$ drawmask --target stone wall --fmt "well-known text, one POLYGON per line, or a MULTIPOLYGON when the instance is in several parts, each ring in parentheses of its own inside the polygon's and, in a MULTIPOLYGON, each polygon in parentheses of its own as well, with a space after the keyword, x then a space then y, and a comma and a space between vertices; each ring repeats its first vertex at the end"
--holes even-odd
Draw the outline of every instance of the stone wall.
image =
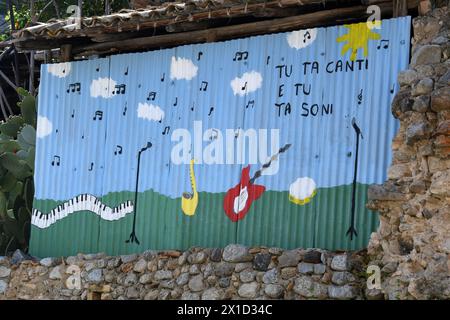
POLYGON ((186 252, 173 251, 159 252, 147 251, 140 255, 108 257, 103 254, 81 254, 63 259, 47 258, 40 260, 22 260, 27 257, 0 258, 0 299, 146 299, 150 300, 181 299, 189 300, 202 299, 306 299, 311 298, 328 299, 362 299, 364 294, 366 258, 365 251, 333 253, 321 250, 287 250, 259 247, 248 248, 240 245, 230 245, 222 249, 211 249, 193 248, 186 252))
POLYGON ((450 299, 449 255, 450 251, 450 88, 450 14, 446 6, 413 19, 412 57, 409 69, 399 74, 398 78, 401 88, 393 101, 392 112, 400 121, 400 129, 393 142, 393 161, 388 173, 388 180, 382 185, 373 186, 369 190, 369 208, 380 212, 380 225, 377 233, 372 234, 368 250, 373 264, 382 266, 382 291, 387 299, 450 299))

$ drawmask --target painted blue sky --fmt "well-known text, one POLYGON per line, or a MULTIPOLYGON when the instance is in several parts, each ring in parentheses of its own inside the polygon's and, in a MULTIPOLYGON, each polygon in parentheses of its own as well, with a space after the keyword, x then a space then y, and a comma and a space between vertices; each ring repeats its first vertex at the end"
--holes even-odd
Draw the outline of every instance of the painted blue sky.
MULTIPOLYGON (((99 196, 116 191, 135 190, 137 153, 149 140, 153 146, 142 154, 139 191, 151 189, 171 197, 180 197, 183 191, 190 191, 189 164, 172 164, 170 154, 176 143, 170 140, 176 128, 185 128, 193 133, 194 121, 202 121, 203 130, 214 128, 225 135, 225 129, 278 129, 280 147, 289 142, 293 146, 278 159, 279 170, 276 174, 263 176, 256 181, 270 190, 287 191, 296 178, 307 177, 313 179, 318 187, 330 187, 352 183, 356 135, 350 123, 353 117, 362 131, 357 181, 361 183, 382 183, 390 162, 390 143, 398 126, 390 111, 390 103, 397 89, 396 73, 406 68, 409 55, 410 17, 383 20, 381 29, 373 31, 381 35, 381 40, 370 40, 367 58, 359 48, 353 70, 345 70, 345 65, 350 59, 350 51, 341 56, 342 44, 335 40, 349 31, 342 26, 261 36, 216 43, 192 45, 151 52, 119 55, 101 59, 42 66, 39 100, 39 115, 35 181, 37 199, 65 200, 83 192, 99 196), (343 63, 343 71, 335 70, 339 60, 343 63), (332 112, 322 113, 322 105, 329 109, 332 103, 332 112), (292 110, 285 115, 287 102, 292 110), (314 61, 319 69, 312 69, 314 61)), ((224 192, 238 183, 243 164, 196 164, 195 169, 198 191, 224 192)), ((251 175, 259 168, 261 164, 252 164, 251 175)), ((204 141, 203 148, 211 142, 204 141)))

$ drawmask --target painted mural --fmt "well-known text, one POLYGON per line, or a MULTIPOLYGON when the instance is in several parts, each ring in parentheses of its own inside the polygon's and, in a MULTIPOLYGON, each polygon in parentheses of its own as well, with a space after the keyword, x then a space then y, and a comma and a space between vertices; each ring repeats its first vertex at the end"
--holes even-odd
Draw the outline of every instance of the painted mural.
POLYGON ((365 23, 325 28, 317 28, 207 44, 192 45, 157 51, 112 56, 107 58, 42 66, 38 116, 34 207, 32 218, 31 252, 42 257, 101 251, 113 254, 140 252, 146 249, 183 249, 193 246, 215 247, 233 243, 286 247, 320 247, 328 249, 356 249, 366 246, 371 232, 377 228, 377 216, 365 208, 368 184, 383 182, 390 162, 390 143, 397 129, 397 123, 390 113, 390 103, 397 89, 396 73, 406 68, 409 54, 410 17, 382 20, 378 28, 369 29, 365 23))

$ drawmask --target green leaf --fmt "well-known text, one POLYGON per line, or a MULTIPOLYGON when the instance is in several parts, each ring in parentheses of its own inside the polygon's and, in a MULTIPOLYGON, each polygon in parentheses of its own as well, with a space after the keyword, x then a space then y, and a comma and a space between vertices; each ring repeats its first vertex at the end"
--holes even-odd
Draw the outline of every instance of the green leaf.
POLYGON ((28 151, 28 154, 26 159, 25 160, 28 165, 33 171, 34 173, 35 159, 35 147, 31 147, 28 151))
POLYGON ((0 187, 3 192, 10 192, 15 186, 17 182, 17 179, 9 172, 8 171, 5 175, 0 178, 0 187))
POLYGON ((13 138, 17 137, 17 135, 20 129, 23 125, 24 123, 24 119, 20 116, 13 116, 9 118, 8 118, 6 122, 2 123, 0 126, 0 132, 8 136, 13 138))
POLYGON ((18 203, 18 201, 22 201, 22 203, 24 203, 23 199, 21 197, 23 189, 23 183, 19 181, 18 181, 15 186, 11 191, 9 194, 9 201, 8 203, 13 205, 13 209, 17 210, 18 208, 19 207, 25 205, 23 204, 18 203))
POLYGON ((25 97, 30 95, 30 93, 25 89, 21 87, 18 87, 17 89, 17 93, 22 96, 25 97))
MULTIPOLYGON (((8 140, 0 140, 0 152, 17 152, 19 149, 20 151, 20 146, 17 141, 8 139, 8 140)), ((1 136, 0 138, 1 139, 1 136)))
POLYGON ((24 242, 25 238, 21 227, 18 220, 15 219, 8 216, 4 221, 4 228, 6 233, 17 238, 20 243, 24 242))
POLYGON ((32 146, 35 146, 36 138, 36 131, 32 126, 27 124, 21 130, 19 134, 19 138, 21 136, 26 143, 32 146))
POLYGON ((30 168, 24 160, 20 160, 18 156, 14 154, 9 152, 6 152, 0 155, 0 161, 1 165, 13 174, 18 180, 22 180, 29 176, 32 176, 32 172, 30 168))
POLYGON ((27 150, 35 145, 34 142, 32 145, 27 142, 24 138, 23 135, 19 134, 17 137, 17 141, 20 146, 21 149, 27 150))
POLYGON ((7 199, 4 193, 2 192, 0 192, 0 217, 2 220, 5 219, 5 218, 7 214, 7 206, 8 204, 7 199))
POLYGON ((35 129, 36 125, 36 118, 37 120, 36 111, 36 101, 34 97, 30 95, 26 95, 23 99, 19 104, 20 105, 21 113, 26 123, 34 127, 35 129))
POLYGON ((19 225, 23 226, 31 220, 31 213, 26 207, 22 207, 19 209, 18 216, 19 225))

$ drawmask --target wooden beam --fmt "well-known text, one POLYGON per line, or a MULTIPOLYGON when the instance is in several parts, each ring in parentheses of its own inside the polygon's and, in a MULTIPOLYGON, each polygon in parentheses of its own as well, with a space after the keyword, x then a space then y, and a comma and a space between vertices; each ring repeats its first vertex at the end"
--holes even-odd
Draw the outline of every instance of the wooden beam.
MULTIPOLYGON (((197 31, 189 32, 138 38, 120 41, 114 41, 83 46, 74 46, 73 51, 74 55, 86 55, 112 53, 122 51, 128 51, 148 49, 186 44, 216 41, 262 34, 281 32, 302 28, 306 28, 325 25, 336 24, 336 22, 346 22, 357 19, 362 20, 369 16, 366 12, 367 6, 353 6, 355 7, 341 8, 321 11, 295 16, 285 18, 248 23, 197 31)), ((392 1, 378 3, 384 16, 392 14, 392 1)))
POLYGON ((408 13, 408 1, 406 0, 393 0, 393 17, 397 17, 406 16, 408 13))
POLYGON ((68 62, 72 60, 72 45, 70 44, 66 44, 61 46, 60 51, 61 55, 60 56, 60 61, 63 62, 68 62))

